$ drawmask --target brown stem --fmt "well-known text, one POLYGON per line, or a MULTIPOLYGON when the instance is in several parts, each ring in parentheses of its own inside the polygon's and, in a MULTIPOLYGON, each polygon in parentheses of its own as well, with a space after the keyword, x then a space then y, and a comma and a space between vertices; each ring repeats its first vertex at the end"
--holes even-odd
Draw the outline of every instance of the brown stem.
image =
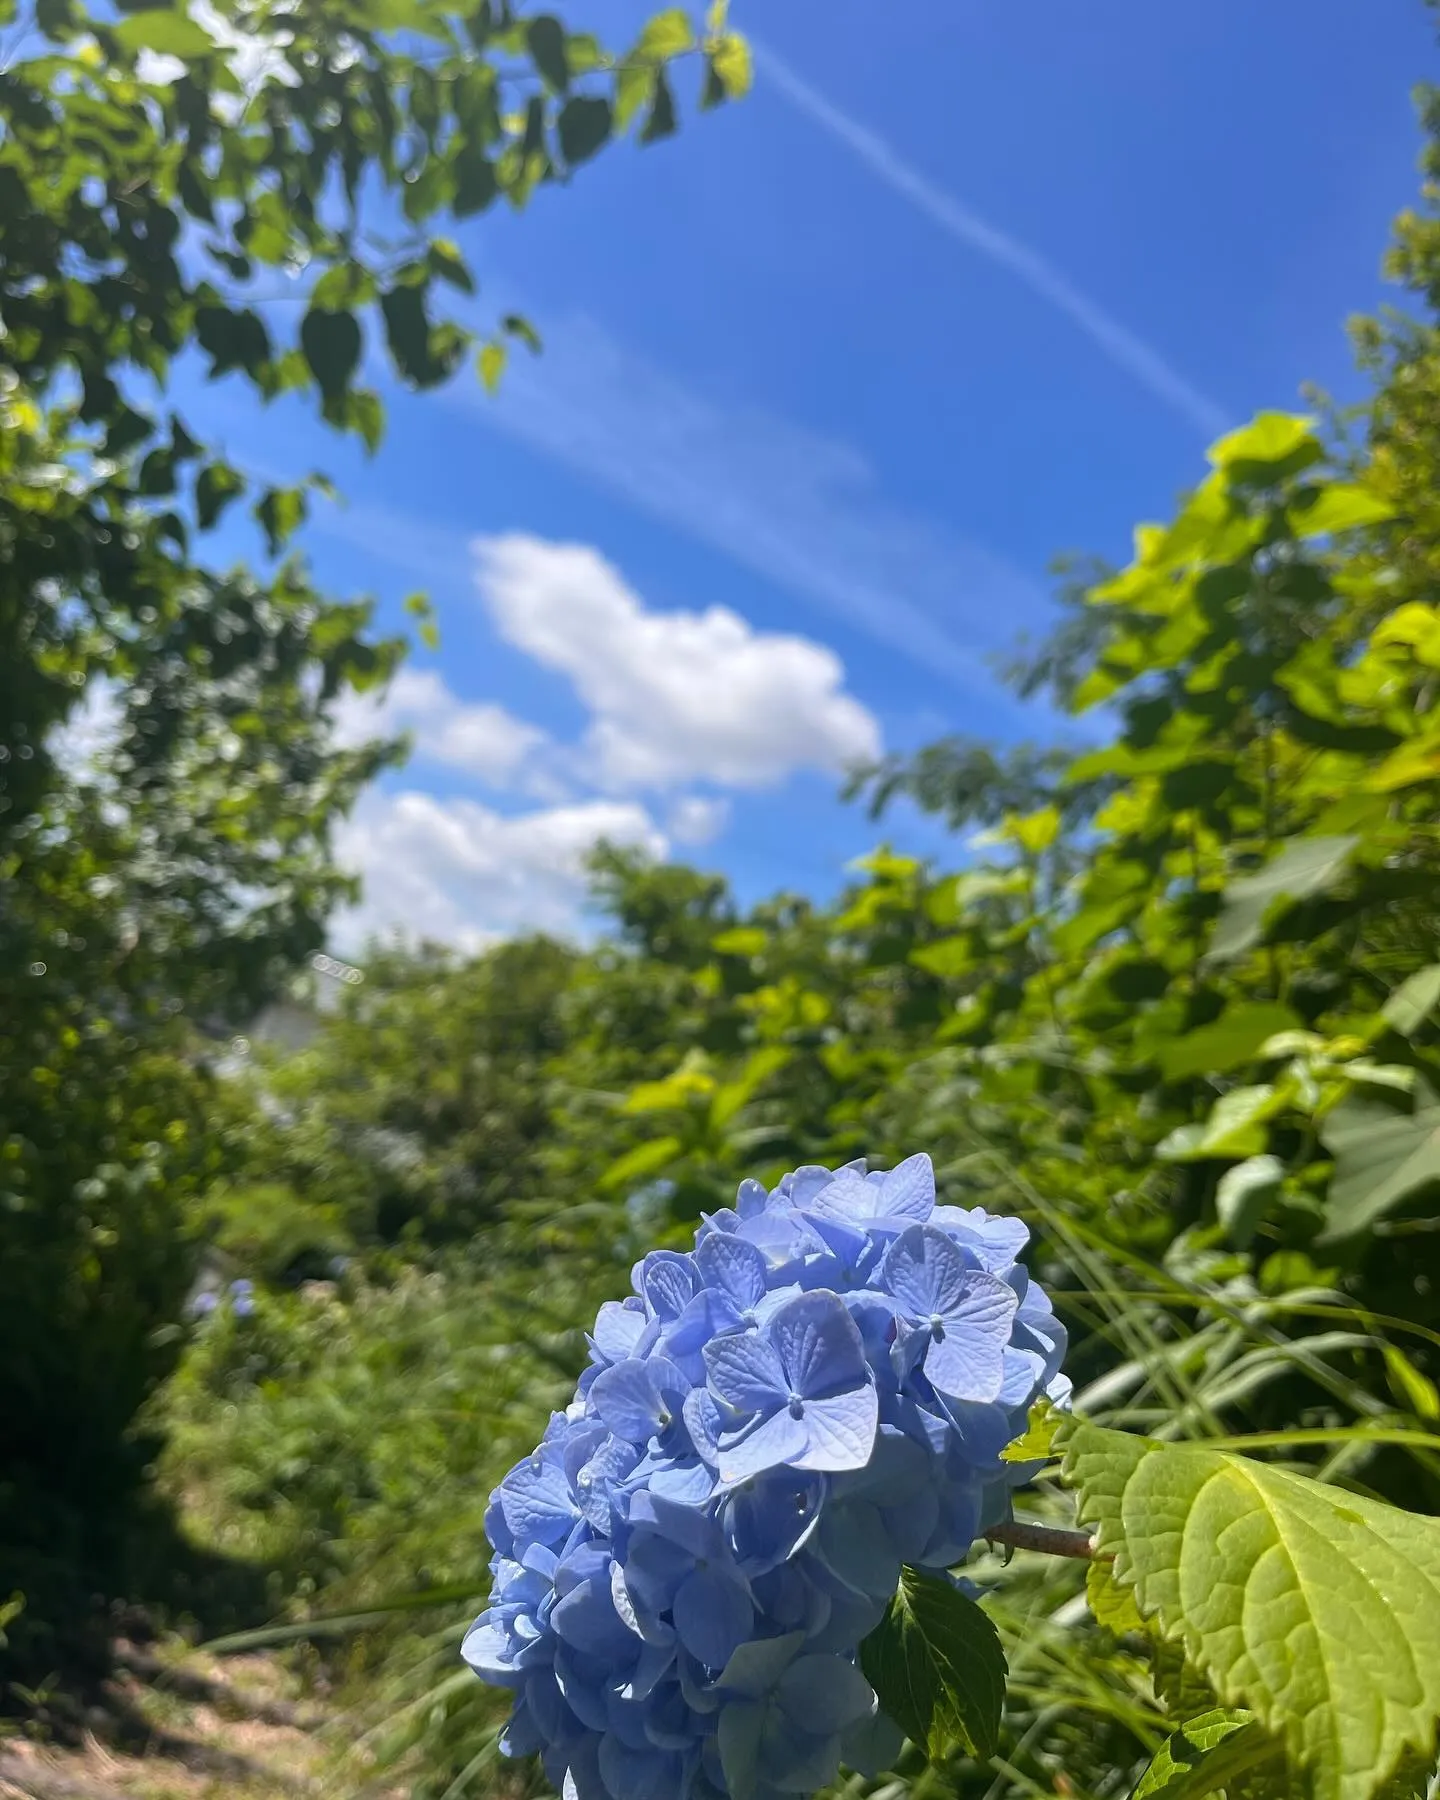
POLYGON ((1005 1545, 1013 1549, 1031 1550, 1074 1559, 1088 1560, 1094 1555, 1094 1543, 1089 1533, 1078 1530, 1069 1530, 1019 1521, 1011 1521, 988 1529, 984 1534, 988 1541, 1005 1545))

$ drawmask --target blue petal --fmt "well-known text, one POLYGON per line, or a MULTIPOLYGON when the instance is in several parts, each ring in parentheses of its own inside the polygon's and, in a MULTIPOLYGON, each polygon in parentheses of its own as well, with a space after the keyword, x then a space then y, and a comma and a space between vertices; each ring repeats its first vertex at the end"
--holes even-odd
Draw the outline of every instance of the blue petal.
POLYGON ((742 1312, 758 1304, 766 1290, 766 1268, 764 1258, 754 1245, 739 1237, 716 1234, 704 1239, 695 1253, 698 1272, 706 1286, 724 1292, 742 1312))
POLYGON ((961 1250, 941 1232, 930 1226, 909 1226, 888 1249, 881 1267, 880 1281, 913 1321, 947 1314, 960 1303, 971 1268, 961 1250))
POLYGON ((690 1256, 668 1251, 653 1251, 645 1257, 640 1266, 639 1290, 655 1316, 663 1320, 671 1320, 677 1317, 696 1291, 697 1276, 693 1260, 690 1256))
POLYGON ((628 1356, 644 1354, 646 1336, 653 1338, 654 1326, 638 1300, 623 1302, 608 1301, 600 1307, 591 1336, 593 1345, 607 1361, 613 1362, 628 1356))
POLYGON ((853 1501, 827 1509, 815 1540, 814 1551, 840 1580, 858 1593, 891 1599, 900 1577, 900 1558, 877 1508, 863 1501, 853 1501))
POLYGON ((868 1368, 859 1331, 843 1301, 833 1292, 820 1291, 802 1294, 778 1310, 766 1329, 784 1371, 784 1391, 807 1398, 824 1396, 868 1379, 868 1368))
POLYGON ((851 1661, 836 1655, 805 1655, 794 1661, 780 1678, 776 1696, 787 1715, 804 1729, 817 1735, 837 1733, 870 1716, 876 1705, 874 1692, 859 1669, 851 1661))
POLYGON ((769 1693, 799 1653, 804 1642, 802 1633, 792 1632, 778 1637, 751 1641, 738 1647, 729 1659, 715 1684, 722 1691, 752 1698, 769 1693))
POLYGON ((579 1515, 562 1470, 541 1460, 538 1455, 515 1467, 502 1483, 499 1492, 505 1520, 518 1544, 535 1539, 552 1545, 569 1530, 579 1515))
POLYGON ((745 1641, 754 1625, 755 1611, 747 1589, 739 1581, 727 1579, 712 1567, 697 1568, 681 1585, 675 1596, 673 1611, 674 1628, 683 1645, 704 1664, 715 1669, 723 1668, 734 1651, 745 1641))
POLYGON ((744 1414, 769 1411, 786 1399, 789 1385, 784 1367, 770 1341, 752 1332, 743 1332, 722 1338, 707 1346, 704 1353, 710 1390, 721 1401, 744 1414))
POLYGON ((935 1205, 935 1183, 932 1161, 924 1152, 910 1156, 884 1175, 880 1190, 881 1202, 875 1211, 890 1217, 908 1219, 922 1224, 930 1217, 935 1205))
POLYGON ((799 1458, 807 1451, 810 1440, 805 1421, 793 1416, 787 1408, 782 1408, 753 1426, 742 1429, 739 1433, 725 1433, 720 1440, 718 1472, 722 1482, 729 1483, 742 1481, 799 1458))
POLYGON ((1013 1289, 993 1276, 981 1273, 967 1274, 963 1295, 944 1317, 943 1335, 926 1348, 924 1372, 937 1392, 955 1400, 988 1401, 999 1397, 1004 1376, 1004 1354, 1017 1304, 1013 1289))
POLYGON ((671 1422, 673 1414, 668 1398, 662 1391, 661 1382, 673 1366, 654 1359, 647 1361, 631 1358, 615 1364, 600 1373, 590 1390, 590 1401, 599 1417, 610 1431, 632 1443, 643 1444, 671 1422))
POLYGON ((805 1401, 801 1422, 805 1431, 806 1445, 803 1453, 789 1458, 793 1468, 834 1472, 864 1467, 870 1456, 878 1427, 878 1396, 872 1384, 822 1399, 805 1401))

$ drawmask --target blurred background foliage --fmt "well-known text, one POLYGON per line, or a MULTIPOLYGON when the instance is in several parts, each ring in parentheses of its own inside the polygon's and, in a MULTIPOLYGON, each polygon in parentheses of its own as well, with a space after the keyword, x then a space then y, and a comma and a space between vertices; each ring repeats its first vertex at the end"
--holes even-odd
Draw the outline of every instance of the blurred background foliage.
MULTIPOLYGON (((1058 630, 1007 671, 1018 690, 1102 717, 1099 749, 945 742, 853 777, 876 818, 904 794, 958 834, 950 869, 876 851, 831 907, 786 894, 744 910, 719 877, 606 849, 592 870, 605 928, 588 949, 533 937, 468 958, 436 946, 378 947, 324 1005, 310 966, 346 885, 329 860, 330 828, 400 745, 337 746, 334 701, 391 673, 404 647, 374 638, 368 604, 318 594, 286 547, 307 495, 257 484, 203 447, 160 400, 171 359, 194 348, 264 398, 297 388, 338 428, 375 442, 384 420, 363 376, 367 342, 422 388, 476 354, 487 383, 534 328, 512 318, 481 344, 433 310, 475 279, 433 222, 524 199, 628 129, 651 141, 675 128, 671 59, 691 57, 704 103, 744 92, 749 64, 723 22, 665 13, 618 59, 549 18, 421 0, 327 0, 300 10, 229 0, 218 17, 266 50, 246 92, 230 54, 182 12, 155 8, 87 19, 73 0, 41 0, 43 49, 0 73, 0 310, 0 1445, 0 1590, 26 1596, 0 1650, 12 1704, 39 1672, 103 1666, 109 1603, 133 1599, 202 1635, 270 1622, 258 1642, 302 1645, 345 1711, 345 1782, 374 1767, 437 1800, 495 1788, 497 1704, 455 1660, 459 1633, 484 1594, 486 1494, 574 1384, 589 1319, 646 1246, 683 1241, 744 1175, 929 1149, 947 1199, 1023 1214, 1036 1234, 1033 1262, 1069 1321, 1079 1402, 1094 1418, 1172 1438, 1273 1433, 1276 1455, 1411 1509, 1440 1510, 1440 1452, 1405 1438, 1440 1428, 1440 328, 1440 97, 1425 92, 1426 188, 1390 253, 1418 311, 1355 326, 1373 398, 1346 421, 1265 415, 1220 442, 1171 521, 1140 527, 1127 569, 1068 567, 1058 630), (212 570, 203 532, 243 495, 272 553, 252 570, 212 570), (304 267, 308 303, 284 344, 250 301, 266 271, 304 267), (378 257, 361 217, 387 191, 412 237, 378 257), (251 1025, 280 1000, 303 1027, 271 1038, 251 1025), (155 79, 154 55, 184 59, 178 80, 155 79)), ((1085 1593, 1083 1568, 981 1559, 1013 1670, 1004 1749, 991 1767, 907 1759, 874 1793, 1120 1794, 1197 1695, 1177 1663, 1143 1648, 1112 1595, 1085 1593)), ((1042 1481, 1025 1504, 1058 1519, 1067 1503, 1042 1481)))

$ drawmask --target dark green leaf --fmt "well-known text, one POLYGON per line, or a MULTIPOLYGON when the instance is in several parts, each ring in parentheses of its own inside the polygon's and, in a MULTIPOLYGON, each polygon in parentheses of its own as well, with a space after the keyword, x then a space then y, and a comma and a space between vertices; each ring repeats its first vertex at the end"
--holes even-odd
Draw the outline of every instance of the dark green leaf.
POLYGON ((902 1571, 899 1589, 883 1622, 861 1643, 861 1667, 878 1696, 882 1710, 934 1760, 961 1749, 983 1761, 997 1750, 1006 1672, 1005 1656, 995 1627, 983 1610, 944 1577, 906 1566, 902 1571))
POLYGON ((1295 839, 1260 873, 1233 881, 1226 890, 1222 910, 1206 960, 1220 962, 1234 959, 1261 941, 1266 924, 1298 900, 1327 891, 1343 876, 1360 841, 1355 835, 1295 839))
POLYGON ((347 312, 312 310, 305 315, 300 328, 300 343, 306 359, 325 399, 333 400, 345 391, 359 363, 362 349, 362 330, 353 315, 347 312))
POLYGON ((235 469, 222 462, 210 462, 202 468, 196 482, 196 508, 198 523, 202 529, 208 529, 215 524, 228 504, 245 491, 245 480, 235 469))
POLYGON ((578 96, 568 100, 560 112, 557 123, 561 150, 567 165, 574 167, 593 156, 610 137, 613 115, 610 101, 602 97, 578 96))
POLYGON ((1235 1003, 1212 1023, 1162 1045, 1159 1058, 1161 1068, 1167 1080, 1179 1080, 1193 1075, 1223 1073, 1254 1059, 1267 1039, 1277 1034, 1302 1028, 1303 1022, 1291 1008, 1275 1002, 1235 1003))
POLYGON ((566 47, 566 34, 562 24, 554 15, 544 14, 532 19, 526 27, 526 42, 533 62, 549 86, 557 93, 565 93, 569 87, 570 73, 566 47))
POLYGON ((639 135, 642 143, 647 145, 674 134, 679 126, 673 93, 667 75, 662 67, 656 74, 653 97, 648 115, 639 135))
POLYGON ((1372 1095, 1353 1094, 1327 1115, 1321 1127, 1321 1140, 1336 1162, 1325 1203, 1327 1220, 1321 1241, 1329 1243, 1352 1238, 1403 1202, 1440 1185, 1440 1105, 1428 1104, 1413 1113, 1397 1110, 1372 1095))

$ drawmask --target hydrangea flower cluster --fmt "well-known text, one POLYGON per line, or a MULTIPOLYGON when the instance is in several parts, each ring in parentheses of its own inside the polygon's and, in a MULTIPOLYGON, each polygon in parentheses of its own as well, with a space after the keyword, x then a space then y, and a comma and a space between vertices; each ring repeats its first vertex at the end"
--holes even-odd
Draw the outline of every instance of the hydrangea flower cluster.
POLYGON ((486 1528, 494 1553, 492 1602, 466 1635, 463 1654, 478 1674, 517 1695, 501 1748, 516 1756, 540 1750, 548 1777, 568 1800, 772 1800, 825 1786, 840 1766, 883 1768, 900 1742, 856 1664, 859 1644, 885 1614, 904 1562, 945 1571, 1009 1513, 1009 1491, 1029 1470, 1000 1460, 1039 1395, 1064 1402, 1064 1329, 1018 1259, 1029 1235, 1020 1221, 937 1203, 930 1158, 917 1154, 886 1173, 801 1167, 769 1191, 753 1180, 741 1184, 735 1207, 704 1218, 692 1254, 656 1250, 635 1266, 631 1297, 601 1306, 575 1399, 492 1494, 486 1528))

